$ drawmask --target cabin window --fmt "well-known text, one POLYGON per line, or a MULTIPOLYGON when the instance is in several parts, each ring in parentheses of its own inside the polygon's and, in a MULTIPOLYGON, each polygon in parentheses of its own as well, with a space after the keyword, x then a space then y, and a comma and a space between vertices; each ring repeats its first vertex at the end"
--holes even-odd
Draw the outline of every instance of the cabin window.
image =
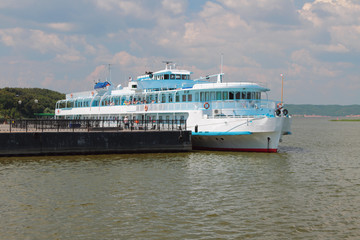
POLYGON ((192 100, 192 94, 189 94, 188 97, 188 101, 191 102, 192 100))
POLYGON ((262 93, 258 92, 256 94, 256 99, 260 99, 259 100, 261 99, 261 94, 262 93))
POLYGON ((228 92, 223 92, 223 100, 228 100, 228 92))
POLYGON ((186 96, 188 96, 184 94, 183 96, 182 94, 182 102, 186 102, 186 96))
POLYGON ((247 92, 247 99, 251 99, 251 94, 252 96, 251 92, 247 92))
POLYGON ((241 99, 246 99, 246 92, 242 92, 241 95, 241 99))
POLYGON ((177 80, 181 79, 181 75, 180 74, 176 74, 176 80, 177 80))
POLYGON ((235 97, 237 100, 240 99, 240 92, 236 92, 235 97))
POLYGON ((200 92, 200 101, 204 102, 205 100, 205 93, 204 92, 200 92))
POLYGON ((175 79, 175 74, 170 74, 170 79, 175 79))
POLYGON ((222 99, 222 95, 221 92, 217 91, 216 94, 216 100, 221 100, 222 99))
POLYGON ((199 92, 196 92, 195 95, 195 101, 198 102, 199 102, 199 92))
POLYGON ((169 94, 168 98, 168 102, 173 102, 173 99, 171 94, 169 94))
POLYGON ((234 92, 229 92, 229 100, 233 100, 234 98, 234 92))
POLYGON ((169 74, 165 74, 164 77, 165 80, 169 79, 169 74))
POLYGON ((205 101, 209 101, 210 98, 208 97, 210 97, 210 93, 209 92, 205 92, 205 101))
POLYGON ((180 97, 178 91, 175 96, 175 98, 176 102, 180 102, 180 97))
POLYGON ((215 100, 215 92, 210 92, 210 100, 215 100))
POLYGON ((165 103, 166 99, 166 97, 163 93, 161 96, 161 102, 164 103, 165 103))

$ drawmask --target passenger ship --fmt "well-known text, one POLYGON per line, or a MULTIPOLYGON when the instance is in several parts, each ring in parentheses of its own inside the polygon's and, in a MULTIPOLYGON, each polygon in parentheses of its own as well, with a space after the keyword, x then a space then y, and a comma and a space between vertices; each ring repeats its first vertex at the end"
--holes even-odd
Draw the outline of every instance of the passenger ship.
POLYGON ((164 122, 174 120, 186 120, 186 130, 192 130, 192 141, 193 149, 235 151, 270 152, 277 152, 278 146, 282 136, 290 133, 291 117, 280 102, 269 100, 267 94, 268 88, 259 84, 251 82, 223 82, 223 73, 202 77, 192 80, 190 71, 177 69, 171 62, 166 62, 166 69, 155 72, 148 72, 134 80, 130 79, 127 87, 118 86, 114 87, 110 80, 103 82, 98 82, 92 91, 73 93, 67 94, 65 99, 57 102, 55 112, 55 119, 88 119, 121 120, 128 119, 136 121, 149 120, 164 122))

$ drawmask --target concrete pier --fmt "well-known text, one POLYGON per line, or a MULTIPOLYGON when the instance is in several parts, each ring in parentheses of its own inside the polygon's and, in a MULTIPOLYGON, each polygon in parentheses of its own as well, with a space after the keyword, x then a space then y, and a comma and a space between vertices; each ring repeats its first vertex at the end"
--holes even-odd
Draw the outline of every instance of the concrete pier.
POLYGON ((0 133, 0 156, 38 155, 52 155, 75 154, 95 154, 118 153, 133 153, 156 152, 182 152, 192 150, 191 137, 191 131, 181 131, 125 131, 79 132, 10 132, 4 132, 0 133))

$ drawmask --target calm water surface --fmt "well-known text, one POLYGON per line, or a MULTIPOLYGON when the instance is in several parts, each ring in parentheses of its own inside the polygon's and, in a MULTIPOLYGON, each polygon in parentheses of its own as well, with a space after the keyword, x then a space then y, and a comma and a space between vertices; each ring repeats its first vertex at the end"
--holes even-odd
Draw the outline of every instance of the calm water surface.
POLYGON ((295 118, 293 122, 293 135, 285 137, 278 154, 217 152, 198 152, 170 154, 113 155, 0 158, 0 239, 360 239, 360 122, 331 122, 326 119, 311 119, 295 118))

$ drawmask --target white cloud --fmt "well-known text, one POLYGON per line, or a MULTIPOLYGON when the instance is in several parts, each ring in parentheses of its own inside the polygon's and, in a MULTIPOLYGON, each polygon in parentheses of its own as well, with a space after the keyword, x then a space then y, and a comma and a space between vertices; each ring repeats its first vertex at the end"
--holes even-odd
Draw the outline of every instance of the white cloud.
POLYGON ((131 0, 133 1, 121 0, 122 1, 114 0, 94 0, 95 4, 101 9, 105 10, 106 11, 113 11, 117 12, 122 15, 127 16, 136 17, 142 19, 146 19, 153 18, 153 13, 147 9, 146 8, 144 4, 143 5, 141 1, 131 0))
POLYGON ((176 15, 179 14, 183 13, 185 10, 186 5, 186 1, 182 0, 163 0, 162 3, 162 7, 166 10, 171 12, 171 13, 176 15))
POLYGON ((315 0, 314 2, 306 3, 302 9, 298 11, 304 18, 311 22, 317 27, 323 26, 326 27, 334 25, 350 25, 355 23, 359 24, 360 16, 359 14, 360 10, 360 5, 358 1, 352 0, 315 0))
POLYGON ((99 65, 98 67, 97 65, 93 72, 86 77, 87 82, 95 82, 99 80, 99 79, 103 81, 104 81, 104 78, 106 70, 106 66, 104 65, 99 65))
POLYGON ((55 59, 62 61, 79 61, 84 59, 84 54, 90 54, 94 55, 97 53, 97 49, 93 46, 87 43, 85 37, 71 36, 66 36, 60 37, 59 35, 51 33, 47 33, 41 30, 33 29, 14 28, 12 29, 0 29, 0 39, 6 46, 11 47, 17 50, 17 52, 27 52, 30 50, 43 54, 48 54, 53 55, 55 59))
MULTIPOLYGON (((358 52, 360 51, 360 46, 359 42, 360 36, 360 20, 358 24, 359 25, 341 26, 337 26, 331 27, 329 31, 330 31, 332 42, 337 43, 336 45, 340 45, 343 48, 350 50, 354 50, 358 52)), ((360 15, 360 10, 359 13, 360 15)))
POLYGON ((55 23, 49 23, 46 25, 52 29, 65 32, 71 31, 75 30, 75 25, 71 23, 59 22, 55 23))
POLYGON ((16 48, 20 48, 22 49, 29 48, 37 50, 42 53, 45 53, 51 50, 52 51, 57 51, 55 52, 67 50, 67 46, 57 35, 53 34, 46 34, 45 32, 38 30, 32 30, 34 29, 29 30, 20 28, 15 28, 11 29, 4 29, 0 30, 0 33, 2 41, 5 45, 10 46, 16 48))

